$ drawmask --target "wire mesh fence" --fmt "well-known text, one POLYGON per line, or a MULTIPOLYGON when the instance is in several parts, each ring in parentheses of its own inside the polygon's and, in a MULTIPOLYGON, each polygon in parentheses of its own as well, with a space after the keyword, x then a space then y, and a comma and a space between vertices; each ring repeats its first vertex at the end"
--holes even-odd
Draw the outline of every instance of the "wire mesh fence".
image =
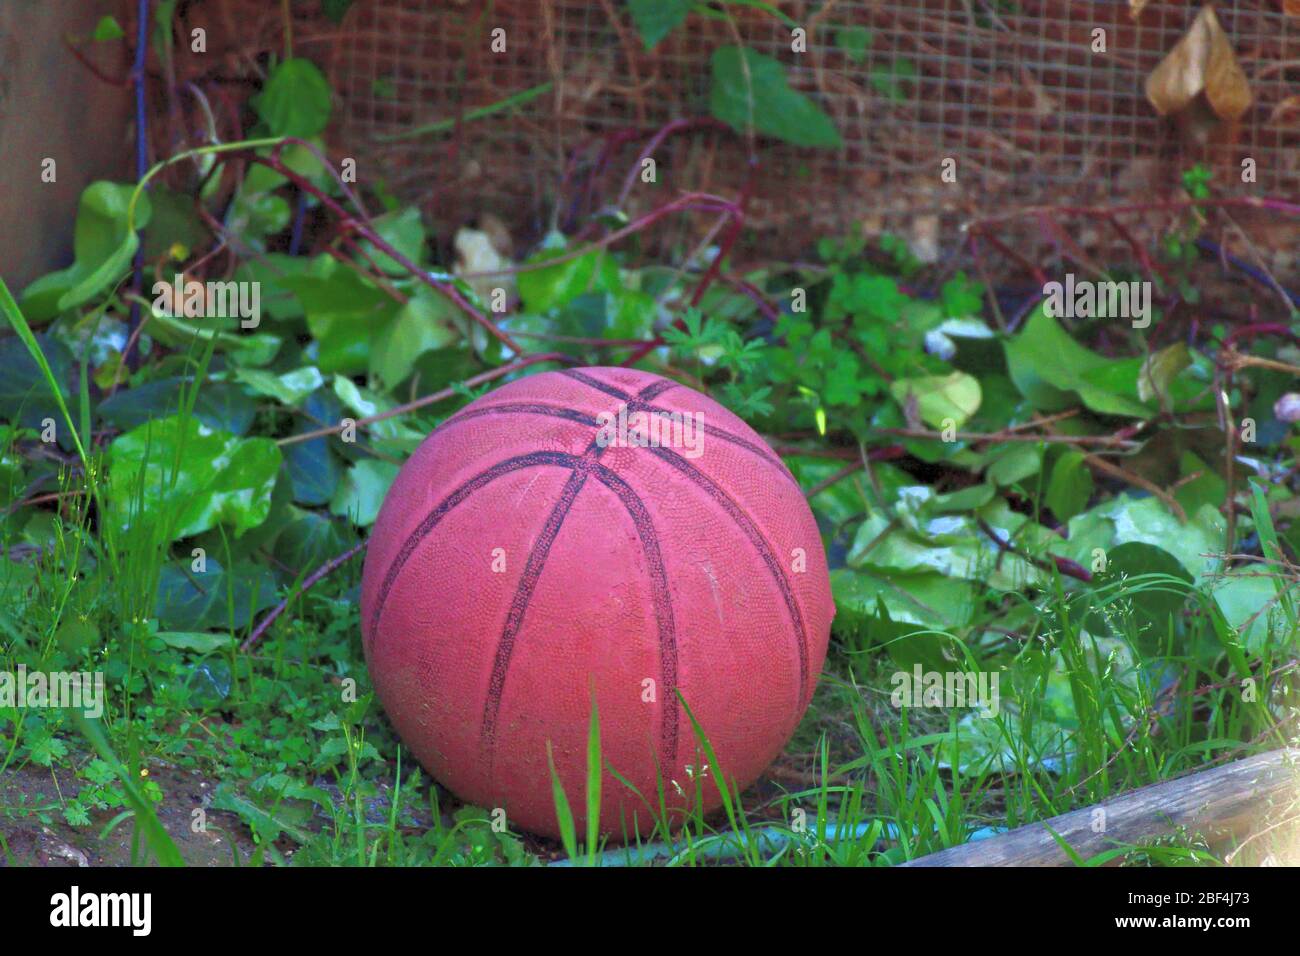
MULTIPOLYGON (((814 97, 835 121, 843 143, 837 148, 801 148, 763 139, 748 208, 748 222, 768 252, 796 256, 828 230, 900 231, 924 255, 938 256, 949 226, 1013 205, 1139 201, 1178 187, 1181 172, 1197 162, 1211 170, 1220 193, 1300 194, 1300 19, 1285 13, 1281 0, 1242 0, 1215 6, 1254 97, 1241 121, 1201 131, 1160 117, 1144 94, 1144 80, 1187 31, 1199 4, 1102 0, 936 0, 782 3, 766 10, 730 3, 718 17, 695 14, 651 51, 646 51, 622 1, 588 0, 432 4, 419 0, 366 0, 353 5, 330 57, 333 80, 345 103, 337 137, 403 198, 419 201, 437 224, 452 228, 487 211, 505 220, 516 234, 530 239, 600 205, 603 191, 590 180, 609 174, 617 184, 645 141, 619 135, 709 113, 710 54, 722 44, 741 43, 784 63, 792 86, 814 97), (792 50, 793 24, 807 31, 806 53, 792 50), (506 51, 490 52, 491 30, 505 29, 506 51), (1255 182, 1242 182, 1242 160, 1255 162, 1255 182), (954 160, 955 183, 941 177, 943 160, 954 160), (441 122, 435 132, 412 136, 413 128, 441 122)), ((748 169, 744 137, 698 129, 666 141, 656 156, 663 186, 731 194, 741 191, 748 169)), ((677 228, 699 232, 705 223, 686 221, 677 228)), ((652 199, 634 191, 630 203, 652 199)))

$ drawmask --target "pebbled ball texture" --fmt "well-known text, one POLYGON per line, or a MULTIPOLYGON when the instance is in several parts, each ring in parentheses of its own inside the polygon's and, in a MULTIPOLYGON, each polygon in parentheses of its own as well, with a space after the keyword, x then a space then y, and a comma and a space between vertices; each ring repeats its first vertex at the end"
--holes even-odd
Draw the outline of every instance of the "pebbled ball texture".
MULTIPOLYGON (((825 656, 834 607, 818 529, 798 485, 778 457, 751 428, 712 399, 657 375, 623 368, 588 368, 538 374, 513 382, 475 401, 436 428, 401 469, 383 504, 370 539, 362 583, 362 626, 366 658, 377 693, 402 740, 434 777, 468 803, 505 810, 512 827, 558 836, 547 743, 581 834, 584 830, 587 747, 592 694, 598 703, 603 757, 657 809, 659 768, 669 808, 692 805, 701 772, 703 809, 714 810, 722 800, 678 693, 698 720, 727 778, 747 787, 780 752, 805 712, 825 656), (637 411, 703 413, 698 453, 686 443, 691 434, 664 434, 656 447, 636 447, 637 411), (615 414, 626 405, 630 441, 599 439, 601 413, 615 414)), ((650 832, 654 822, 646 804, 606 770, 602 781, 601 830, 617 838, 650 832)))

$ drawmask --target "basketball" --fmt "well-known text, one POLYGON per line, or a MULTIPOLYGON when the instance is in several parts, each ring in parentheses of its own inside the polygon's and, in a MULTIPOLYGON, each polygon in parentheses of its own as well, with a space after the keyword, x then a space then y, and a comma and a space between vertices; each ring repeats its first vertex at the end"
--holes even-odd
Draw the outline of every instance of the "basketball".
POLYGON ((602 759, 600 830, 616 839, 648 834, 660 815, 660 793, 671 817, 700 803, 706 813, 721 805, 718 776, 743 789, 753 782, 787 744, 806 710, 826 654, 834 606, 819 531, 795 477, 758 434, 719 403, 675 381, 633 369, 593 367, 536 374, 505 385, 453 414, 425 440, 400 470, 384 501, 369 541, 361 587, 364 652, 376 693, 400 738, 431 775, 467 803, 504 811, 511 827, 558 837, 551 765, 583 833, 589 732, 593 701, 598 709, 602 759), (690 715, 712 747, 718 766, 709 766, 690 715))

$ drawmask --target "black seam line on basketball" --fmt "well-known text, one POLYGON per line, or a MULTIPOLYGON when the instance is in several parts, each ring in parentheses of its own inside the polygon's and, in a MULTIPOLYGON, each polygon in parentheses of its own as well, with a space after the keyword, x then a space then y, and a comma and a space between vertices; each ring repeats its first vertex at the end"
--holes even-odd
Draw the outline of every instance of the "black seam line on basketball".
POLYGON ((600 424, 594 417, 575 409, 538 403, 506 403, 479 409, 466 409, 447 419, 442 425, 445 426, 491 414, 535 414, 561 418, 595 428, 600 424))
MULTIPOLYGON (((661 414, 672 414, 672 410, 651 405, 641 397, 657 386, 665 384, 664 380, 654 383, 639 395, 635 395, 613 386, 608 386, 602 382, 576 370, 564 369, 559 373, 626 402, 630 411, 642 411, 661 414)), ((772 452, 749 441, 705 422, 704 427, 705 434, 734 444, 778 466, 780 473, 802 491, 797 481, 782 460, 772 452)), ((678 384, 669 382, 667 387, 672 387, 678 384)), ((653 393, 648 396, 652 398, 661 393, 653 393)))
POLYGON ((526 612, 552 546, 576 498, 587 478, 590 458, 574 456, 573 468, 536 541, 530 551, 515 591, 503 630, 495 652, 484 709, 480 738, 485 753, 492 754, 496 723, 516 637, 521 629, 526 612))
POLYGON ((619 498, 640 537, 649 575, 659 643, 660 683, 658 698, 663 701, 661 728, 661 761, 665 768, 675 767, 679 719, 676 693, 678 658, 671 593, 661 550, 649 510, 630 484, 606 466, 597 464, 592 467, 597 480, 619 498))
POLYGON ((470 479, 452 492, 429 513, 408 537, 386 573, 370 617, 369 640, 373 642, 377 637, 379 621, 388 596, 406 562, 422 541, 450 511, 474 492, 499 477, 525 468, 546 465, 555 465, 572 468, 579 456, 559 451, 538 451, 503 460, 470 479))
POLYGON ((669 379, 661 379, 639 392, 637 397, 644 401, 648 402, 660 396, 667 391, 678 386, 678 383, 669 379))
POLYGON ((806 706, 808 695, 808 656, 807 637, 802 614, 783 569, 757 526, 736 501, 706 475, 670 449, 650 447, 649 451, 681 472, 725 509, 733 520, 742 530, 763 559, 781 592, 789 614, 797 632, 800 669, 800 681, 799 698, 802 706, 806 706))
POLYGON ((631 394, 615 386, 609 385, 584 373, 574 369, 560 369, 560 374, 598 390, 614 397, 626 400, 632 397, 631 394))

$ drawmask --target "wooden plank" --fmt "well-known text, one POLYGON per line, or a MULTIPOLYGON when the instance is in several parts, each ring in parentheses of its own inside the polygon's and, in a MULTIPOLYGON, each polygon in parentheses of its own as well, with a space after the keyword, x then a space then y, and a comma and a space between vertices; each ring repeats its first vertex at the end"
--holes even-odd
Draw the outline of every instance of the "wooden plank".
POLYGON ((1215 839, 1243 835, 1271 809, 1292 805, 1300 794, 1300 750, 1284 748, 1134 790, 1097 804, 1024 826, 995 837, 958 846, 906 862, 903 866, 947 867, 966 866, 1065 866, 1073 863, 1048 831, 1048 826, 1059 835, 1085 860, 1116 846, 1136 844, 1162 836, 1181 826, 1215 839))

